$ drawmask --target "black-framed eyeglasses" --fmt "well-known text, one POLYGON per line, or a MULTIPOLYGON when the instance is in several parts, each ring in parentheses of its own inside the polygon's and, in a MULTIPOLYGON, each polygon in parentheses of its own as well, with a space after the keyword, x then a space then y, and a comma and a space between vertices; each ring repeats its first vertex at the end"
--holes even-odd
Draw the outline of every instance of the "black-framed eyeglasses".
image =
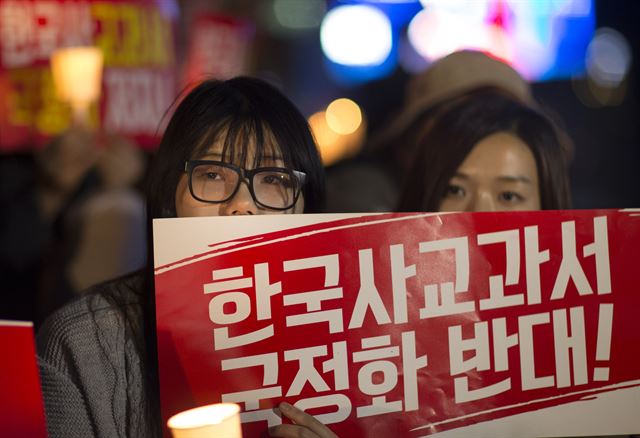
POLYGON ((184 170, 188 175, 188 182, 190 193, 196 200, 209 203, 225 203, 234 197, 238 190, 242 181, 246 181, 252 198, 257 205, 274 210, 287 210, 295 205, 306 180, 306 174, 300 171, 277 167, 261 167, 253 169, 247 169, 228 163, 209 160, 190 160, 185 163, 184 170))

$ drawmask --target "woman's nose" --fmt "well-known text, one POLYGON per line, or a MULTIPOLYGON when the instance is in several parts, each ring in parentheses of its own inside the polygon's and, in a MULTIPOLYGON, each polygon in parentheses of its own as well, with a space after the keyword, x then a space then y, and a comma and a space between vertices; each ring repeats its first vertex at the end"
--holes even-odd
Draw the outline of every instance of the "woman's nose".
POLYGON ((230 200, 223 204, 223 208, 221 208, 221 215, 254 215, 258 214, 258 208, 253 199, 249 190, 248 184, 245 181, 241 182, 237 192, 235 194, 230 200))
POLYGON ((492 212, 497 211, 497 207, 492 192, 479 190, 474 194, 473 201, 470 207, 467 211, 476 212, 492 212))

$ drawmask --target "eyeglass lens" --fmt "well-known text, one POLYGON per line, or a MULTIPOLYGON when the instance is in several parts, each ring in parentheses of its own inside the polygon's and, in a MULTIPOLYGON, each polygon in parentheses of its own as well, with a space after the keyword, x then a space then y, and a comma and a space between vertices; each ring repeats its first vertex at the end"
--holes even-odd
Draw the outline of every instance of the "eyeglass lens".
MULTIPOLYGON (((240 174, 234 169, 215 164, 199 164, 192 169, 191 182, 194 196, 204 201, 223 201, 228 199, 234 192, 240 181, 240 174)), ((256 201, 268 207, 277 208, 288 208, 293 205, 298 185, 294 177, 289 173, 282 171, 265 170, 256 172, 253 176, 252 183, 254 194, 256 201)))

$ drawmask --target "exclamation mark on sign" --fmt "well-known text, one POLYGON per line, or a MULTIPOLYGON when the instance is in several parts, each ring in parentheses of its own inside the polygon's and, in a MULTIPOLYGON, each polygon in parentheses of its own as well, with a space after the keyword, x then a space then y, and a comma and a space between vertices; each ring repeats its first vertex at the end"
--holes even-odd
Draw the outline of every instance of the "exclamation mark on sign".
MULTIPOLYGON (((609 361, 610 355, 613 309, 613 304, 600 304, 599 312, 596 357, 596 361, 609 361)), ((609 367, 594 367, 593 381, 605 381, 609 380, 609 367)))

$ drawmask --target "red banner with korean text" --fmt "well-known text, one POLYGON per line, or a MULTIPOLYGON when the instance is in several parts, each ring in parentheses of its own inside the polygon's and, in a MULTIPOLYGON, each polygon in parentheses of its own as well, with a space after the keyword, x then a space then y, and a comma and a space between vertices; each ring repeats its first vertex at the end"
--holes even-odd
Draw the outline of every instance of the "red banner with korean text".
POLYGON ((32 322, 12 321, 0 320, 0 435, 8 437, 20 437, 43 438, 47 436, 43 401, 36 357, 33 326, 32 322))
POLYGON ((258 436, 267 427, 284 421, 271 409, 284 399, 318 418, 340 436, 514 436, 531 437, 640 433, 640 325, 636 324, 640 300, 636 278, 640 243, 640 210, 622 210, 485 213, 340 215, 286 215, 255 217, 158 219, 154 221, 154 255, 161 404, 164 422, 171 415, 193 407, 224 401, 240 403, 245 437, 258 436))
POLYGON ((178 0, 0 0, 0 114, 0 152, 26 150, 39 147, 51 137, 67 129, 73 120, 70 108, 56 98, 49 63, 50 54, 57 48, 92 45, 100 48, 104 56, 101 101, 92 108, 91 124, 106 131, 131 138, 142 147, 148 148, 157 145, 159 125, 165 112, 175 97, 177 90, 177 80, 175 36, 178 16, 178 0))

